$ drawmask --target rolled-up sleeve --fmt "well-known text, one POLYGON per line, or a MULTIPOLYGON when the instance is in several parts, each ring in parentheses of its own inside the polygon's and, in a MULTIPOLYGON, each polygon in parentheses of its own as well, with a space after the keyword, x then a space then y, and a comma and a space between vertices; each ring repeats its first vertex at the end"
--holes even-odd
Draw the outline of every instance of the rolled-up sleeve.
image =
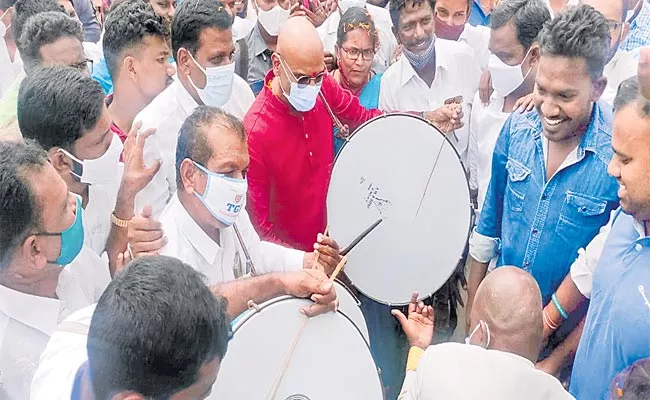
POLYGON ((483 263, 487 263, 498 256, 500 251, 500 239, 482 235, 475 230, 475 229, 472 234, 469 241, 470 247, 470 256, 477 261, 483 263))
POLYGON ((583 296, 590 299, 593 280, 593 274, 597 265, 609 233, 611 229, 612 221, 617 210, 613 210, 610 217, 610 221, 601 228, 599 232, 589 244, 584 248, 579 249, 577 259, 572 263, 570 271, 571 277, 574 283, 583 296))

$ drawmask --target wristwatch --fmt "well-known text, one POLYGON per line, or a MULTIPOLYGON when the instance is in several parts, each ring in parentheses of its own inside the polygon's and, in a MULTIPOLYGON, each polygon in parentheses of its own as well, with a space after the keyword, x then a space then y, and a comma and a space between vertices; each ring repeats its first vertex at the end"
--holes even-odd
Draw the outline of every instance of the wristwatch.
POLYGON ((122 228, 127 228, 129 223, 129 220, 124 220, 117 217, 116 217, 114 211, 111 215, 111 222, 116 226, 122 228))

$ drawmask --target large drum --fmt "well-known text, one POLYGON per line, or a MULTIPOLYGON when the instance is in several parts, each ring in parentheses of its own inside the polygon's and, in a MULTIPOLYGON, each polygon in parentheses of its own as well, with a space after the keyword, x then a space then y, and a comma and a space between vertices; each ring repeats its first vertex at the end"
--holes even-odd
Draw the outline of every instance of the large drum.
POLYGON ((380 379, 366 340, 354 323, 342 312, 331 312, 309 319, 299 312, 300 308, 310 304, 310 300, 284 296, 269 301, 250 311, 233 326, 233 336, 221 365, 219 374, 209 399, 217 400, 230 399, 253 400, 382 400, 382 390, 380 379))
POLYGON ((343 284, 337 281, 334 281, 335 288, 339 301, 339 310, 345 315, 354 323, 368 343, 370 342, 369 337, 369 333, 365 319, 360 307, 360 302, 352 292, 343 284))
POLYGON ((344 246, 381 218, 383 222, 351 251, 344 271, 356 287, 368 297, 385 304, 403 305, 408 303, 413 292, 418 292, 421 298, 428 297, 440 288, 450 276, 461 258, 469 236, 472 208, 465 170, 455 149, 447 137, 426 121, 408 114, 391 114, 373 119, 358 128, 339 153, 333 168, 327 199, 328 220, 331 236, 344 246))

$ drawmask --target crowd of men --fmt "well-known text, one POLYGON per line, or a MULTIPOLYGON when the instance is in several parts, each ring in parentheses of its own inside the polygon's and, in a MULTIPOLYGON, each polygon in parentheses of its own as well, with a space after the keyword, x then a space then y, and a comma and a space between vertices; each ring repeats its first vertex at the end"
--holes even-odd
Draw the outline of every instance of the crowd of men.
MULTIPOLYGON (((47 399, 203 399, 209 396, 227 350, 232 320, 255 304, 286 294, 314 301, 302 310, 309 318, 338 309, 338 298, 329 277, 342 259, 338 242, 327 234, 327 192, 335 157, 356 128, 375 117, 402 111, 427 120, 454 146, 467 173, 476 215, 466 257, 443 288, 424 302, 414 297, 408 308, 390 307, 358 293, 386 399, 650 399, 650 103, 650 0, 381 0, 121 0, 0 0, 0 400, 47 399), (452 342, 455 329, 467 334, 465 343, 452 342), (456 326, 458 303, 463 304, 465 320, 456 326)), ((408 132, 393 132, 409 142, 408 132)), ((394 165, 409 174, 409 165, 394 165)))

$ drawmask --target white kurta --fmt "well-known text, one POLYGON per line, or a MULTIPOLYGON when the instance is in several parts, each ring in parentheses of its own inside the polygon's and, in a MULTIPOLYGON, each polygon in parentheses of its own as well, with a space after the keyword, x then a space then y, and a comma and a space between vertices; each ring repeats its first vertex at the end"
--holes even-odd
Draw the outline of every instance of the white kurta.
MULTIPOLYGON (((160 250, 160 254, 175 257, 191 266, 206 276, 210 285, 231 281, 246 274, 246 261, 244 253, 232 227, 225 228, 220 231, 220 244, 218 244, 207 235, 192 218, 181 203, 176 195, 169 204, 160 217, 163 231, 168 240, 168 244, 160 250)), ((303 266, 304 252, 286 248, 276 244, 261 241, 251 223, 247 211, 243 209, 236 222, 256 270, 258 274, 296 270, 300 270, 303 266)))
POLYGON ((472 26, 471 24, 467 23, 458 40, 467 44, 474 52, 475 57, 480 67, 481 71, 486 71, 490 55, 489 45, 490 33, 490 28, 483 26, 472 26))
POLYGON ((4 400, 23 400, 29 398, 30 383, 39 361, 40 356, 57 324, 71 313, 96 302, 110 280, 108 264, 100 259, 89 249, 84 247, 78 257, 61 272, 56 291, 58 299, 47 298, 25 294, 0 285, 0 398, 4 400))
POLYGON ((398 400, 433 400, 444 399, 465 400, 488 399, 511 400, 565 400, 574 398, 565 391, 559 381, 554 377, 536 369, 531 361, 514 354, 495 350, 486 350, 478 346, 455 343, 446 343, 438 345, 430 346, 421 357, 416 371, 408 371, 398 400))
POLYGON ((436 110, 444 105, 445 100, 459 96, 463 96, 464 126, 456 131, 450 138, 465 164, 467 160, 467 152, 469 136, 469 121, 472 102, 478 87, 480 72, 473 51, 465 43, 445 40, 436 39, 435 45, 436 59, 436 72, 434 80, 430 88, 416 72, 406 58, 402 57, 385 72, 382 77, 379 101, 379 108, 387 112, 400 111, 415 111, 422 112, 436 110))
MULTIPOLYGON (((152 180, 136 197, 136 212, 141 212, 145 205, 150 205, 153 209, 153 217, 158 218, 168 202, 176 191, 176 180, 175 163, 177 139, 182 124, 198 105, 179 80, 175 80, 172 84, 161 93, 137 115, 134 121, 142 121, 140 132, 144 132, 148 129, 155 128, 157 132, 146 140, 144 151, 145 165, 152 165, 155 160, 162 160, 162 166, 152 180)), ((248 84, 240 76, 235 75, 231 98, 222 108, 236 117, 242 119, 254 101, 254 95, 248 84)))
POLYGON ((620 50, 618 50, 610 62, 606 64, 604 69, 603 74, 608 79, 607 86, 601 97, 601 99, 611 105, 613 105, 620 83, 629 78, 636 76, 638 67, 638 62, 632 53, 620 50))

